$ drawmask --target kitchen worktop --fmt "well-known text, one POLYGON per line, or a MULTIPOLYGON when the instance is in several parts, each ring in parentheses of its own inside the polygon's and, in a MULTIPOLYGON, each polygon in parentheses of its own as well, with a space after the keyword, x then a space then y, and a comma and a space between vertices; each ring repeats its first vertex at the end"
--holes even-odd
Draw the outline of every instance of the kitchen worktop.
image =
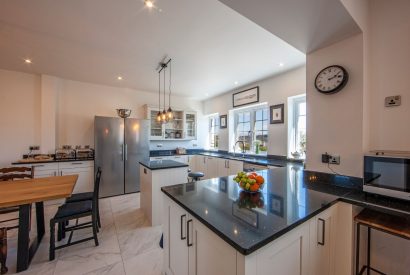
POLYGON ((243 255, 247 255, 276 239, 329 207, 338 201, 342 201, 366 207, 371 207, 383 210, 387 208, 394 208, 390 211, 410 217, 410 207, 408 202, 391 199, 378 199, 361 191, 360 181, 355 178, 344 177, 322 173, 305 171, 297 166, 288 166, 282 168, 258 171, 266 179, 262 192, 258 194, 251 194, 241 191, 232 176, 224 177, 165 187, 161 188, 165 194, 213 231, 243 255))
POLYGON ((175 168, 188 167, 188 164, 182 163, 176 161, 170 160, 162 160, 158 161, 141 161, 140 164, 149 169, 152 170, 168 169, 175 168))
POLYGON ((76 158, 78 159, 73 158, 71 159, 61 159, 55 160, 57 159, 42 160, 38 160, 19 162, 21 161, 13 162, 12 165, 13 165, 34 164, 54 163, 67 162, 87 161, 94 161, 94 158, 76 158))

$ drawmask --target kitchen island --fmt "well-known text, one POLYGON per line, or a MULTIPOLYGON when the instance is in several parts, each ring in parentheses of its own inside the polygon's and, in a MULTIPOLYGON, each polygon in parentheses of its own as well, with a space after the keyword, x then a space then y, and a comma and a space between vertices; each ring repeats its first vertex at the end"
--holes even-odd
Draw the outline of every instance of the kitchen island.
POLYGON ((163 160, 159 161, 152 161, 140 162, 140 187, 141 185, 140 194, 140 202, 141 208, 152 226, 161 225, 162 221, 162 198, 161 189, 162 187, 187 182, 188 168, 187 164, 169 160, 163 160))
MULTIPOLYGON (((233 180, 233 176, 213 179, 161 188, 164 193, 164 215, 163 220, 165 260, 163 269, 167 274, 182 275, 194 274, 199 275, 205 274, 224 275, 234 274, 241 275, 250 274, 254 275, 275 274, 352 274, 353 267, 354 233, 353 217, 362 209, 356 206, 369 207, 368 202, 361 195, 360 186, 349 186, 361 181, 351 178, 336 176, 328 178, 327 174, 303 171, 300 167, 289 166, 282 168, 260 171, 266 181, 261 193, 255 194, 244 193, 233 180), (341 182, 350 188, 338 186, 341 182)), ((397 211, 408 214, 408 204, 391 204, 398 207, 397 211)), ((389 207, 389 201, 385 201, 380 207, 389 207)))

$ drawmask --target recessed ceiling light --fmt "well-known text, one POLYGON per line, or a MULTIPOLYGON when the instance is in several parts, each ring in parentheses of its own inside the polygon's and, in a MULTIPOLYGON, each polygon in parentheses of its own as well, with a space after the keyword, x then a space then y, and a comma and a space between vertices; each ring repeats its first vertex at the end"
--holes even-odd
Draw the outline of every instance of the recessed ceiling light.
POLYGON ((27 64, 32 64, 32 60, 30 59, 24 59, 24 62, 27 64))
POLYGON ((145 0, 144 2, 145 6, 149 7, 147 8, 152 8, 154 6, 153 1, 149 0, 145 0))
POLYGON ((209 93, 205 93, 205 96, 209 96, 209 93))
POLYGON ((284 66, 284 63, 281 62, 280 64, 279 62, 279 66, 282 67, 284 66))
POLYGON ((235 81, 234 84, 237 85, 240 83, 237 81, 235 81))
POLYGON ((117 79, 118 80, 123 80, 123 77, 122 76, 118 76, 117 79))

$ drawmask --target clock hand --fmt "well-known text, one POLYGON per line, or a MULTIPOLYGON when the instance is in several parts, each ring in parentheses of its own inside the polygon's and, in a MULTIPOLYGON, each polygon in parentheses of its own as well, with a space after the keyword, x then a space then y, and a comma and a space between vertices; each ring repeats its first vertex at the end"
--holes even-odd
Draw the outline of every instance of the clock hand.
POLYGON ((337 74, 330 78, 328 78, 328 82, 329 81, 333 79, 338 76, 339 76, 340 73, 337 74))

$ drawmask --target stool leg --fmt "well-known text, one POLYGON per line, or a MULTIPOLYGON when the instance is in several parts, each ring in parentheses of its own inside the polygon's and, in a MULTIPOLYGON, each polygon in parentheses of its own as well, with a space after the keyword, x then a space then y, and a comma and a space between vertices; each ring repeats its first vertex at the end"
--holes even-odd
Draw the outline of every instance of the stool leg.
POLYGON ((359 270, 360 254, 360 225, 358 222, 356 225, 356 266, 356 270, 355 274, 357 275, 359 274, 359 270))
POLYGON ((55 222, 56 221, 52 220, 50 222, 50 239, 49 256, 49 260, 51 261, 55 259, 55 222))
POLYGON ((0 263, 1 267, 0 274, 4 274, 8 272, 8 269, 6 265, 7 255, 7 228, 1 228, 0 231, 0 263))

